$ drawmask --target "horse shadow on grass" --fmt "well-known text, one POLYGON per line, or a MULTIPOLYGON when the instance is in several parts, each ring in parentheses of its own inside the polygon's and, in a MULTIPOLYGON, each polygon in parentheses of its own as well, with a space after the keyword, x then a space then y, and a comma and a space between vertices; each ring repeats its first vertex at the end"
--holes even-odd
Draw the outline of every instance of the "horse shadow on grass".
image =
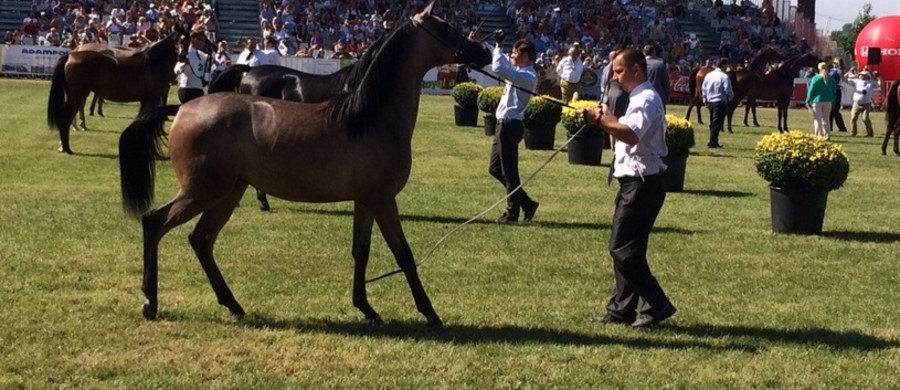
POLYGON ((874 243, 895 243, 900 242, 900 233, 892 232, 875 232, 853 231, 827 231, 822 233, 822 236, 844 241, 850 241, 874 243))
POLYGON ((290 331, 400 340, 427 341, 461 345, 499 344, 516 345, 526 345, 541 344, 587 346, 596 345, 616 345, 642 349, 664 349, 675 350, 698 349, 756 352, 759 348, 748 344, 734 343, 711 343, 700 340, 667 340, 656 337, 648 337, 652 333, 635 331, 635 337, 622 337, 591 333, 582 333, 561 329, 555 329, 539 326, 529 327, 513 325, 487 325, 483 326, 456 324, 446 324, 441 329, 428 329, 423 322, 404 321, 390 322, 377 327, 363 321, 346 321, 311 319, 275 319, 257 314, 250 314, 239 320, 238 325, 250 328, 286 330, 290 331))
POLYGON ((723 198, 733 198, 750 197, 755 195, 749 192, 736 191, 720 190, 704 190, 685 190, 680 193, 694 195, 707 196, 723 198))
POLYGON ((744 337, 754 339, 753 344, 759 343, 776 344, 790 344, 807 345, 813 347, 825 347, 837 351, 850 350, 868 351, 895 348, 900 348, 900 340, 888 340, 856 331, 837 331, 824 328, 782 329, 759 327, 702 324, 688 325, 679 325, 669 325, 659 329, 675 333, 683 334, 700 338, 724 338, 744 337))
MULTIPOLYGON (((530 222, 517 225, 504 225, 502 226, 522 227, 534 226, 555 229, 609 230, 612 226, 608 223, 586 222, 568 222, 539 220, 535 220, 530 222)), ((425 222, 457 225, 466 222, 469 218, 447 216, 433 215, 400 214, 401 221, 425 222)), ((307 213, 332 216, 347 216, 352 217, 354 211, 350 210, 337 210, 297 208, 291 210, 301 213, 307 213)), ((653 232, 683 234, 688 235, 692 235, 695 231, 673 227, 657 227, 653 227, 653 232)), ((495 226, 499 223, 489 219, 478 219, 468 223, 471 224, 495 226)))
POLYGON ((634 337, 615 336, 593 333, 584 333, 563 329, 556 329, 539 326, 528 327, 515 325, 480 325, 449 324, 440 329, 427 329, 422 322, 407 321, 391 322, 376 327, 361 321, 347 321, 312 319, 275 319, 258 314, 251 314, 239 320, 238 325, 251 328, 288 330, 309 333, 317 333, 402 340, 431 341, 458 344, 502 344, 515 345, 538 344, 588 346, 615 345, 641 349, 668 349, 672 350, 701 349, 724 351, 738 351, 754 353, 773 344, 792 344, 826 348, 837 351, 873 351, 900 347, 900 341, 884 339, 856 331, 838 331, 822 328, 794 329, 782 329, 759 327, 699 324, 691 325, 664 324, 654 331, 633 330, 634 337), (690 340, 673 340, 665 337, 673 333, 694 337, 690 340), (738 341, 726 341, 721 338, 743 338, 738 341))
POLYGON ((116 160, 119 158, 119 154, 99 153, 75 153, 76 156, 105 159, 116 160))

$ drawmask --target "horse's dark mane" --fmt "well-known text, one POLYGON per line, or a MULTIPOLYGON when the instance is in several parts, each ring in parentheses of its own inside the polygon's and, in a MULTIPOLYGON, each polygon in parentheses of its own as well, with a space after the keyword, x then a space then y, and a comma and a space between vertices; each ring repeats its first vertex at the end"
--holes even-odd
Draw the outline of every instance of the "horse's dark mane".
POLYGON ((343 128, 352 136, 358 135, 364 128, 363 124, 370 121, 381 114, 385 103, 391 99, 389 95, 394 92, 398 77, 402 76, 398 71, 402 61, 408 61, 410 53, 404 53, 405 43, 410 33, 416 26, 408 20, 387 36, 380 48, 371 48, 371 59, 365 61, 371 63, 357 63, 348 76, 346 83, 350 86, 356 86, 356 90, 343 93, 332 99, 328 114, 331 125, 341 123, 343 128))
POLYGON ((167 59, 176 58, 174 33, 163 39, 153 44, 142 53, 150 64, 157 64, 167 59))
POLYGON ((763 50, 752 59, 747 68, 750 72, 756 72, 758 69, 763 67, 769 60, 769 55, 766 53, 771 53, 780 54, 770 47, 767 47, 763 50))
POLYGON ((348 67, 348 71, 343 74, 343 81, 346 85, 348 80, 362 81, 365 75, 377 54, 380 50, 390 34, 385 34, 378 38, 363 54, 358 61, 348 67))

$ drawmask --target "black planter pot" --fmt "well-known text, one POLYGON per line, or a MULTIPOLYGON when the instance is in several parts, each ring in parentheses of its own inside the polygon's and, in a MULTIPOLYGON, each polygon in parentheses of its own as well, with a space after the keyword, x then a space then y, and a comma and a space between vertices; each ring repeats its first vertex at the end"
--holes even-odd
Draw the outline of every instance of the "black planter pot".
POLYGON ((800 234, 821 234, 827 202, 828 192, 783 188, 770 186, 772 230, 777 233, 800 234))
POLYGON ((494 136, 497 123, 497 120, 494 114, 483 115, 484 123, 484 132, 486 136, 494 136))
POLYGON ((688 155, 670 155, 663 158, 664 163, 668 166, 662 177, 663 186, 666 192, 682 192, 684 189, 685 174, 688 155))
POLYGON ((554 150, 555 130, 556 124, 541 124, 537 125, 526 126, 524 130, 524 137, 526 149, 533 150, 554 150))
POLYGON ((476 105, 470 108, 466 108, 461 106, 457 104, 458 105, 454 105, 454 114, 456 127, 457 126, 477 127, 477 119, 479 111, 476 105))
POLYGON ((568 160, 570 164, 579 165, 600 166, 605 137, 602 135, 594 135, 590 136, 575 136, 568 145, 568 160))

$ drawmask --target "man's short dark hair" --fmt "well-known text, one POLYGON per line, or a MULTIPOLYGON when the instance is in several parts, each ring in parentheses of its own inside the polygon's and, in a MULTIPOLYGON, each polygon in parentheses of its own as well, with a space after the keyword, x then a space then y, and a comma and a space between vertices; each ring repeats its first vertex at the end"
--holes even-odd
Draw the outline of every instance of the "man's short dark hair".
POLYGON ((656 51, 656 50, 655 46, 651 44, 648 44, 643 46, 643 54, 646 56, 651 56, 655 55, 656 51))
POLYGON ((616 58, 621 57, 624 65, 627 69, 637 64, 645 76, 647 73, 647 65, 645 56, 640 52, 632 48, 628 48, 623 50, 616 54, 616 58))
POLYGON ((721 57, 717 60, 716 65, 718 67, 724 69, 728 64, 728 59, 724 57, 721 57))
POLYGON ((526 39, 519 39, 514 43, 513 48, 521 52, 528 54, 529 58, 532 62, 536 60, 536 53, 534 45, 530 41, 526 39))

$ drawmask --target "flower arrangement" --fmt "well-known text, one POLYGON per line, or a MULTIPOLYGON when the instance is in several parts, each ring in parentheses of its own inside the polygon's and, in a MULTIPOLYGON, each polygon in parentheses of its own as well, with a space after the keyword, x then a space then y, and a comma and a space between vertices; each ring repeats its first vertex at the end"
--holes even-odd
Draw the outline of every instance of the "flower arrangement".
POLYGON ((479 94, 483 89, 481 86, 473 82, 465 82, 454 85, 451 91, 451 97, 453 98, 457 105, 463 108, 472 108, 476 107, 479 94))
POLYGON ((488 114, 493 115, 496 111, 502 97, 504 87, 498 86, 492 86, 483 89, 478 95, 477 101, 477 105, 480 110, 488 114))
MULTIPOLYGON (((576 100, 568 104, 575 108, 563 107, 561 122, 570 136, 574 135, 580 129, 585 125, 584 120, 578 115, 577 110, 580 109, 592 109, 597 108, 597 101, 581 100, 576 100)), ((579 133, 582 136, 595 136, 602 135, 605 133, 598 125, 590 125, 579 133)))
POLYGON ((526 127, 537 125, 555 125, 560 122, 562 114, 562 106, 550 100, 548 95, 540 95, 531 99, 529 104, 524 113, 524 118, 523 122, 526 127))
POLYGON ((754 156, 757 172, 774 187, 821 191, 831 191, 839 188, 844 184, 849 172, 849 160, 840 145, 832 144, 822 138, 795 130, 784 133, 773 133, 764 137, 757 143, 754 156))
POLYGON ((694 130, 692 124, 689 120, 669 114, 665 116, 667 127, 665 137, 669 156, 687 156, 690 150, 695 144, 694 130))

